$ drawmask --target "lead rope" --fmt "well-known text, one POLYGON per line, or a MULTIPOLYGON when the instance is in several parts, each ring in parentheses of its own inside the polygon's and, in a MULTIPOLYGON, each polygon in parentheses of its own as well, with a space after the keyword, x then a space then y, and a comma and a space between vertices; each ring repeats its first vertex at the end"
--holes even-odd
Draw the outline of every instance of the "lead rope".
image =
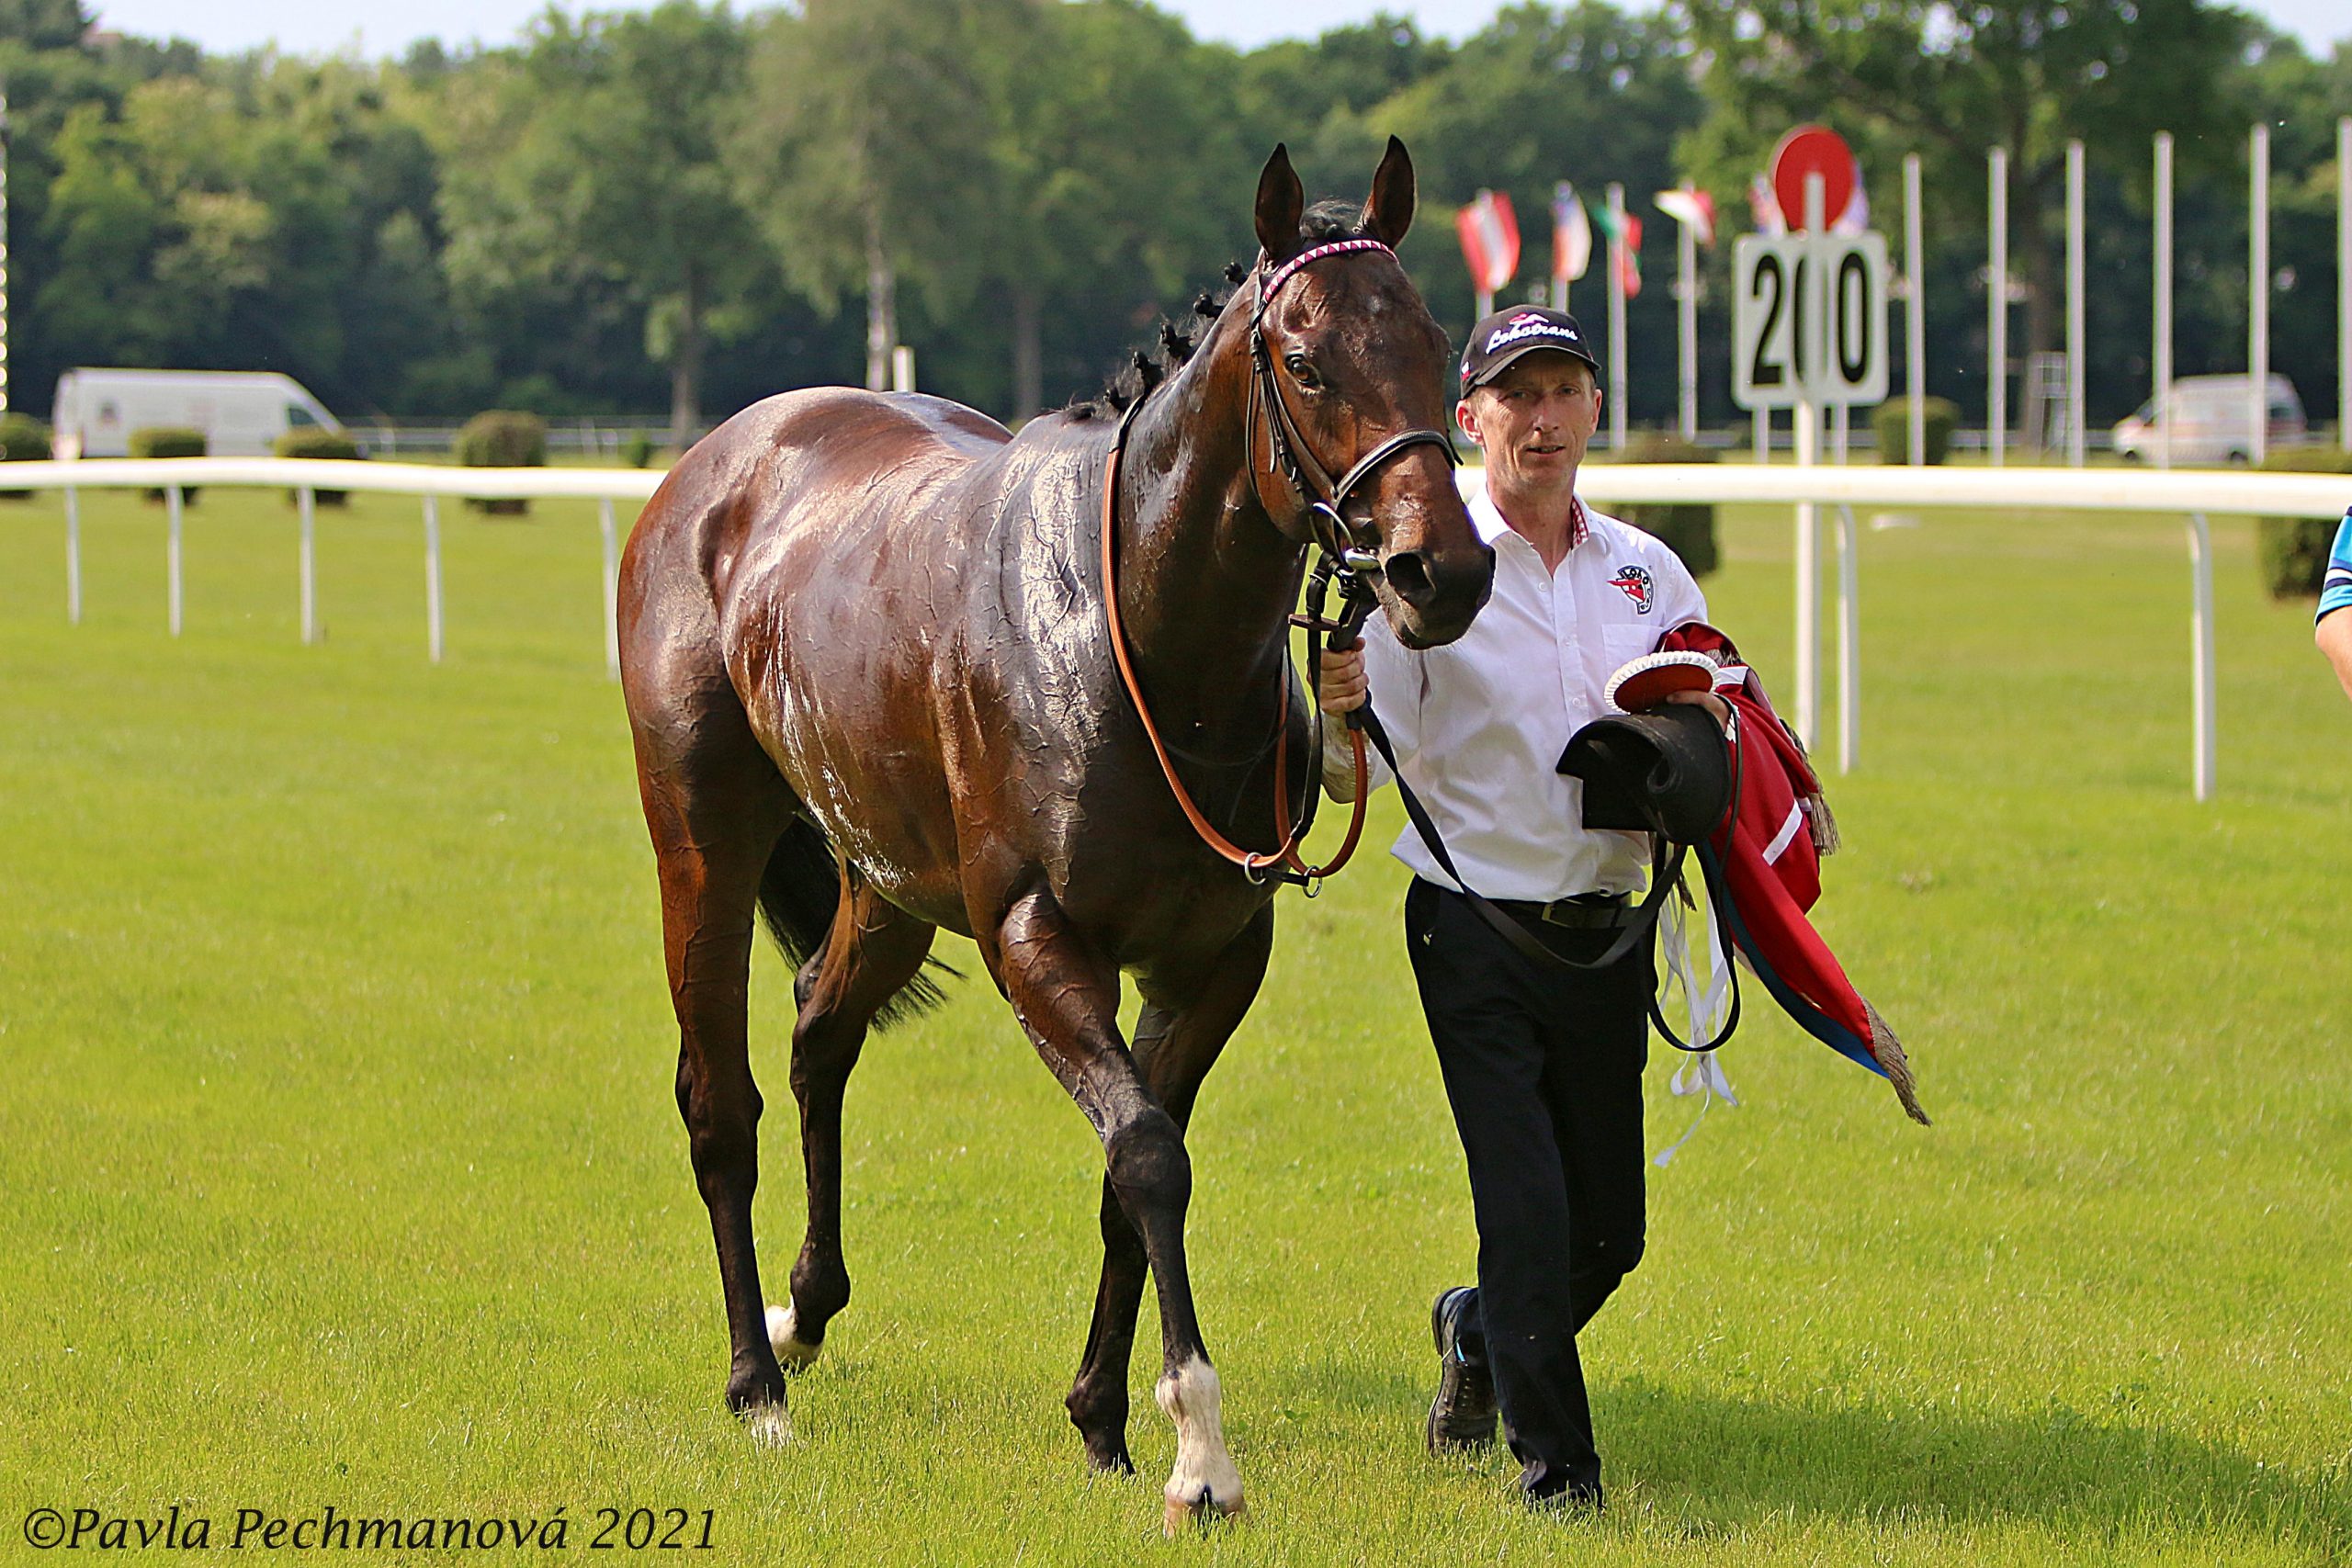
POLYGON ((1286 657, 1282 676, 1282 721, 1276 743, 1277 825, 1283 842, 1272 852, 1250 852, 1234 844, 1206 818, 1178 775, 1172 759, 1156 726, 1132 663, 1120 607, 1116 573, 1116 500, 1125 441, 1143 400, 1139 398, 1123 416, 1106 463, 1102 525, 1102 561, 1106 613, 1114 660, 1171 793, 1196 834, 1212 850, 1255 883, 1268 876, 1309 886, 1341 868, 1355 850, 1363 819, 1368 766, 1362 736, 1355 736, 1356 801, 1347 839, 1340 853, 1323 866, 1307 866, 1297 852, 1313 814, 1305 810, 1295 826, 1289 821, 1286 765, 1290 671, 1286 657))

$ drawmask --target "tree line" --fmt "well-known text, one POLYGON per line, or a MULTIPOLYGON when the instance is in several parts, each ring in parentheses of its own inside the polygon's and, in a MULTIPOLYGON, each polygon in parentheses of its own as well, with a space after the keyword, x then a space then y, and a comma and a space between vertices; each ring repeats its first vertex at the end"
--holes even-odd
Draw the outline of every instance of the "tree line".
MULTIPOLYGON (((1091 390, 1250 243, 1249 198, 1266 152, 1285 141, 1313 192, 1354 197, 1391 131, 1414 152, 1423 208, 1402 257, 1458 339, 1474 298, 1448 214, 1482 186, 1510 194, 1527 242, 1513 297, 1547 273, 1550 192, 1564 178, 1592 200, 1613 179, 1650 223, 1629 330, 1631 417, 1663 423, 1674 409, 1671 223, 1648 209, 1651 193, 1689 178, 1713 193, 1724 236, 1706 257, 1701 344, 1705 417, 1728 418, 1728 233, 1747 226, 1747 190, 1781 131, 1805 118, 1831 124, 1858 148, 1877 226, 1899 233, 1901 154, 1928 164, 1929 386, 1978 418, 1984 406, 1985 148, 2008 146, 2023 349, 2059 346, 2064 143, 2088 146, 2091 416, 2111 422, 2147 395, 2150 134, 2178 139, 2178 371, 2244 368, 2246 128, 2273 123, 2273 360, 2323 417, 2335 404, 2335 119, 2352 111, 2352 44, 2321 62, 2242 11, 2193 0, 1679 0, 1657 11, 1515 4, 1457 44, 1390 16, 1245 51, 1204 40, 1139 0, 816 0, 747 13, 681 0, 639 12, 543 13, 514 45, 454 53, 428 40, 394 61, 232 54, 95 30, 80 0, 0 0, 0 80, 8 96, 12 402, 39 412, 70 365, 284 369, 346 418, 458 416, 499 405, 559 416, 668 408, 678 434, 787 386, 873 380, 894 343, 915 346, 924 387, 1013 420, 1091 390)), ((1572 297, 1588 318, 1602 308, 1598 264, 1572 297)))

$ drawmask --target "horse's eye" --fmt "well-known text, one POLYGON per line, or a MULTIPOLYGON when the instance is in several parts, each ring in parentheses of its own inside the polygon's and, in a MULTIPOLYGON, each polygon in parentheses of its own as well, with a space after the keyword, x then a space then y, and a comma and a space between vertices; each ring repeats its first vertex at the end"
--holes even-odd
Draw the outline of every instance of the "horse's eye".
POLYGON ((1285 367, 1302 389, 1312 391, 1320 389, 1321 383, 1306 355, 1295 350, 1284 358, 1285 367))

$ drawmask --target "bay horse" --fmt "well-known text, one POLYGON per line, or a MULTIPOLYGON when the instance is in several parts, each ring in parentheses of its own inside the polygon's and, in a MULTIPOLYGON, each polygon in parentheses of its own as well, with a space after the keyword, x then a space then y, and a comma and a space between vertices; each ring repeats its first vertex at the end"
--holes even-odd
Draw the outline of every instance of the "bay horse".
POLYGON ((1104 1151, 1102 1273, 1086 1348, 1066 1405, 1096 1469, 1128 1472, 1126 1380, 1146 1270, 1157 1282, 1164 1337, 1157 1401, 1177 1428, 1178 1456, 1165 1489, 1167 1527, 1240 1511, 1244 1494, 1221 1433, 1220 1392, 1191 1299, 1182 1230, 1192 1181, 1183 1133, 1203 1079, 1260 988, 1272 939, 1274 879, 1209 852, 1170 788, 1180 781, 1225 836, 1261 841, 1277 815, 1276 771, 1309 750, 1313 708, 1291 672, 1288 622, 1315 528, 1340 517, 1396 635, 1419 647, 1458 637, 1487 598, 1493 565, 1454 487, 1445 426, 1449 344, 1393 253, 1416 202, 1410 158, 1392 138, 1362 209, 1327 201, 1311 210, 1283 148, 1262 168, 1253 219, 1262 254, 1227 300, 1203 296, 1199 348, 1165 325, 1172 366, 1139 359, 1122 420, 1096 403, 1035 419, 1017 436, 975 411, 929 396, 821 388, 773 396, 733 417, 682 458, 640 514, 622 559, 618 611, 624 693, 661 891, 669 984, 682 1038, 674 1089, 716 1242, 731 1349, 727 1404, 779 1436, 788 1368, 810 1363, 850 1294, 839 1213, 842 1100, 870 1023, 937 997, 923 967, 937 928, 967 934, 1039 1055, 1091 1123, 1104 1151), (784 1308, 763 1305, 752 1225, 762 1100, 747 1060, 746 987, 756 914, 797 963, 789 1080, 799 1111, 808 1224, 784 1308), (1108 609, 1124 620, 1125 653, 1168 747, 1168 773, 1121 676, 1108 609), (1131 1045, 1117 1023, 1123 971, 1144 1000, 1131 1045), (1301 468, 1350 479, 1321 496, 1301 468))

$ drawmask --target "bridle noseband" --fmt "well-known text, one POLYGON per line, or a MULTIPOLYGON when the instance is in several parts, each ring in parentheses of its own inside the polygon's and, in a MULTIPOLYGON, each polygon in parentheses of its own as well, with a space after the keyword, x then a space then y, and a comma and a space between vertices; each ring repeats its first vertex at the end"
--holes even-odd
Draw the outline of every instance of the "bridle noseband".
MULTIPOLYGON (((1357 458, 1335 482, 1305 439, 1281 391, 1263 332, 1265 312, 1282 287, 1306 265, 1329 256, 1372 251, 1396 258, 1390 247, 1375 239, 1352 239, 1309 247, 1278 266, 1258 264, 1249 333, 1251 372, 1248 443, 1252 491, 1270 517, 1281 516, 1265 500, 1259 475, 1273 472, 1305 500, 1306 526, 1320 557, 1307 581, 1309 610, 1291 620, 1307 630, 1309 694, 1319 699, 1321 650, 1351 648, 1375 599, 1366 579, 1382 570, 1377 555, 1345 519, 1344 507, 1361 484, 1389 459, 1416 445, 1437 446, 1454 468, 1461 460, 1447 432, 1413 428, 1387 437, 1357 458), (1337 621, 1323 618, 1324 595, 1336 580, 1342 594, 1342 611, 1337 621), (1261 422, 1270 461, 1261 468, 1255 459, 1261 422)), ((1290 684, 1288 660, 1284 663, 1275 753, 1276 850, 1254 852, 1234 844, 1207 820, 1179 777, 1134 670, 1119 607, 1115 548, 1117 496, 1125 443, 1148 393, 1136 397, 1122 415, 1105 467, 1101 543, 1103 592, 1114 662, 1173 795, 1191 826, 1209 848, 1256 883, 1270 878, 1299 884, 1312 896, 1322 879, 1348 863, 1361 837, 1369 789, 1364 731, 1349 716, 1356 783, 1350 826, 1339 852, 1323 866, 1309 865, 1298 852, 1317 812, 1322 738, 1320 724, 1311 725, 1312 749, 1304 803, 1293 820, 1287 767, 1290 684)))
POLYGON ((1248 333, 1251 370, 1250 428, 1253 491, 1270 516, 1280 516, 1257 482, 1260 472, 1273 472, 1297 492, 1306 504, 1306 524, 1318 547, 1348 573, 1372 573, 1380 570, 1376 554, 1346 519, 1344 509, 1359 486, 1385 462, 1410 447, 1428 444, 1444 451, 1450 467, 1459 468, 1461 459, 1448 432, 1431 428, 1409 429, 1389 436, 1361 456, 1336 481, 1317 457, 1299 429, 1280 387, 1263 329, 1264 318, 1282 287, 1311 263, 1335 255, 1366 252, 1396 256, 1389 245, 1372 238, 1329 242, 1306 249, 1276 267, 1261 260, 1254 275, 1254 294, 1248 333), (1261 469, 1256 462, 1257 434, 1262 425, 1269 463, 1261 469))

